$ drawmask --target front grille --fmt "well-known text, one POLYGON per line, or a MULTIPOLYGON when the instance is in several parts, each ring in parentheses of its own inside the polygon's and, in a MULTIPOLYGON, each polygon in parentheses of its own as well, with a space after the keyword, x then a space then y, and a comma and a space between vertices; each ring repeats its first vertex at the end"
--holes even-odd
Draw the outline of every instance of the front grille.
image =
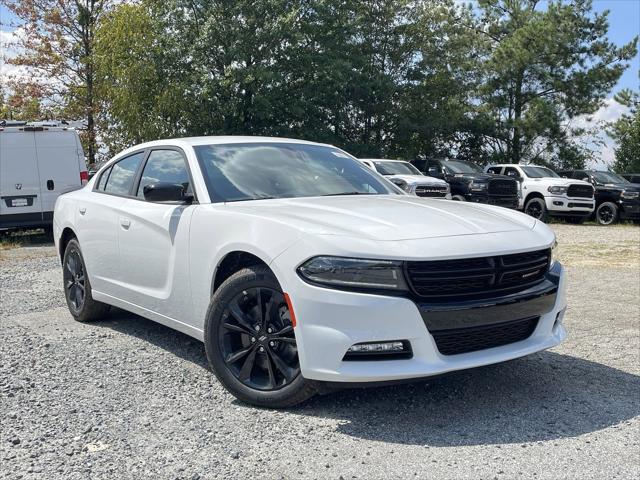
POLYGON ((441 302, 460 300, 471 298, 489 298, 493 296, 523 290, 542 281, 549 267, 550 259, 550 249, 500 256, 452 260, 426 261, 413 261, 406 264, 407 277, 414 293, 423 298, 441 302))
POLYGON ((517 181, 513 180, 501 179, 490 179, 488 187, 488 195, 507 196, 517 196, 518 192, 518 188, 517 181))
POLYGON ((573 184, 568 187, 567 196, 569 197, 592 198, 594 197, 594 190, 592 186, 586 185, 573 184))
POLYGON ((447 193, 447 186, 438 187, 440 186, 417 186, 415 190, 415 194, 420 197, 445 197, 447 193))
POLYGON ((524 319, 483 326, 436 331, 432 333, 438 349, 442 355, 454 355, 498 347, 527 339, 534 331, 540 317, 530 317, 524 319))

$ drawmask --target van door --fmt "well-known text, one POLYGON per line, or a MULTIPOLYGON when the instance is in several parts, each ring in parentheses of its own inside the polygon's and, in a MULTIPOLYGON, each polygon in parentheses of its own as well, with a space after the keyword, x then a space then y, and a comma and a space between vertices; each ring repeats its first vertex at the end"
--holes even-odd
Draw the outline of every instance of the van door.
POLYGON ((40 187, 42 194, 42 209, 45 220, 51 220, 56 200, 59 195, 81 186, 80 168, 79 157, 84 161, 81 148, 77 140, 77 134, 74 130, 52 131, 35 131, 35 140, 40 178, 40 187))
POLYGON ((43 223, 42 216, 40 182, 36 152, 34 132, 8 128, 0 132, 0 228, 38 226, 43 223))

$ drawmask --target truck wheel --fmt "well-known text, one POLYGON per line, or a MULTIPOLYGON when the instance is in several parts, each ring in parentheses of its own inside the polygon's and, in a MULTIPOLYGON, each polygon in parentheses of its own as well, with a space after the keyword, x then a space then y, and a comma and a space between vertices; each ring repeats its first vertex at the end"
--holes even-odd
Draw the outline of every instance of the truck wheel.
POLYGON ((618 208, 616 204, 612 202, 604 202, 598 206, 596 210, 596 218, 597 222, 601 225, 609 225, 613 224, 617 221, 618 217, 618 208))
POLYGON ((546 222, 548 215, 546 205, 544 200, 540 198, 534 197, 527 202, 525 206, 524 212, 528 215, 533 217, 543 222, 546 222))
POLYGON ((457 201, 466 201, 465 197, 461 195, 452 195, 452 200, 457 201))

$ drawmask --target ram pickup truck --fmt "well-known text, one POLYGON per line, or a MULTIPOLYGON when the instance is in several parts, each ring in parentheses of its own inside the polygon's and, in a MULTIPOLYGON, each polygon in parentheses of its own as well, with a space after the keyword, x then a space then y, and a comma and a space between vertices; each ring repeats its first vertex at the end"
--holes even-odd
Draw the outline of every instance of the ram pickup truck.
POLYGON ((430 160, 413 160, 413 165, 428 175, 445 180, 449 184, 453 200, 483 203, 515 209, 519 206, 519 186, 518 182, 509 177, 484 173, 481 167, 472 162, 457 160, 428 159, 430 160))
POLYGON ((594 189, 590 183, 580 180, 571 180, 561 177, 551 170, 545 167, 533 165, 511 164, 504 164, 500 165, 489 165, 484 169, 489 173, 506 175, 515 179, 521 184, 522 196, 519 208, 529 215, 541 221, 546 221, 549 216, 563 217, 568 223, 581 223, 591 216, 595 208, 594 189))
POLYGON ((596 206, 594 214, 595 220, 602 225, 614 224, 618 219, 627 220, 640 220, 640 185, 632 183, 620 176, 610 172, 590 170, 570 170, 558 172, 562 177, 587 181, 595 187, 595 198, 596 206))
POLYGON ((378 173, 384 176, 393 183, 408 193, 421 197, 426 197, 451 199, 450 189, 448 184, 443 180, 425 175, 407 161, 384 159, 359 159, 359 161, 378 173))

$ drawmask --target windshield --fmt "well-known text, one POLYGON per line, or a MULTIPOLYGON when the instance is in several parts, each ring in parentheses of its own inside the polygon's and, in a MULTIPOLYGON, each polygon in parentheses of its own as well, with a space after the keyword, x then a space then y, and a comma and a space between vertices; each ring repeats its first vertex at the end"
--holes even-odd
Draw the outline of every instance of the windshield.
POLYGON ((630 182, 622 177, 612 173, 608 172, 599 172, 595 171, 591 173, 598 183, 604 183, 602 184, 613 183, 623 183, 625 184, 630 182))
POLYGON ((548 178, 546 177, 561 178, 556 173, 549 169, 545 167, 533 166, 521 166, 520 168, 523 170, 527 177, 532 178, 548 178))
POLYGON ((402 194, 400 190, 378 176, 367 167, 347 154, 335 148, 323 146, 291 143, 250 143, 246 144, 204 145, 194 147, 213 203, 278 198, 289 198, 336 195, 380 194, 402 194))
POLYGON ((474 173, 482 173, 482 169, 474 163, 465 161, 455 160, 457 161, 447 161, 442 163, 446 171, 451 174, 474 173))
POLYGON ((422 175, 422 173, 415 167, 408 162, 396 161, 373 161, 374 164, 378 172, 383 175, 422 175))

